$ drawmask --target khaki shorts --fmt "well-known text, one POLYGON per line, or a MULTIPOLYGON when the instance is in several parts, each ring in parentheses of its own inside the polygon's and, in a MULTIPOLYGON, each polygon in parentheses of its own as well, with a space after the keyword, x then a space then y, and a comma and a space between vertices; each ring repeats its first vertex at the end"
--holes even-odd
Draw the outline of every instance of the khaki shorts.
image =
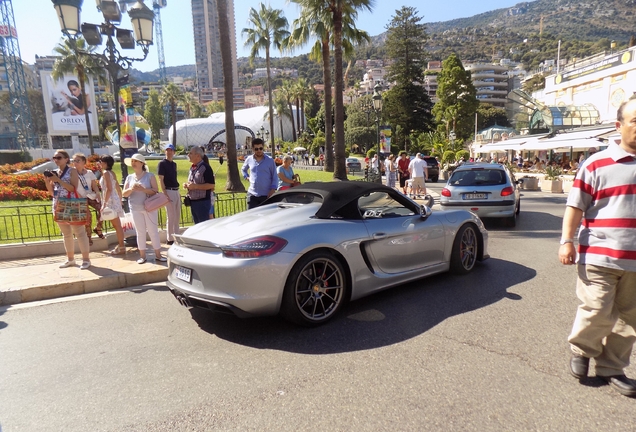
POLYGON ((414 189, 419 187, 421 188, 425 188, 425 181, 423 177, 413 177, 412 182, 412 188, 414 188, 414 189))

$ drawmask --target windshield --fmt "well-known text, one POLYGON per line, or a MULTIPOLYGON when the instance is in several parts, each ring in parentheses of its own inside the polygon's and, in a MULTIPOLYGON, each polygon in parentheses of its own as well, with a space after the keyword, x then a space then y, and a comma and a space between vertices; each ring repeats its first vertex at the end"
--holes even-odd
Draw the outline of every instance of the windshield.
POLYGON ((502 185, 506 183, 505 173, 499 169, 482 169, 478 170, 463 170, 454 172, 449 181, 449 185, 456 186, 468 186, 491 185, 502 185))

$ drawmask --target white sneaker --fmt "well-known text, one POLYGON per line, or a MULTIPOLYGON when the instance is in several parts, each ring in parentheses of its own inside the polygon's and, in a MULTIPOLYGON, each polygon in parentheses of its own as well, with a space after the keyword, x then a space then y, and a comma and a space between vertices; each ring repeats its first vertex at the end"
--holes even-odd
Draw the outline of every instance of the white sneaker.
POLYGON ((61 268, 67 268, 73 266, 75 266, 76 263, 75 260, 67 260, 58 267, 61 268))
POLYGON ((91 262, 89 261, 83 261, 80 267, 80 269, 86 269, 90 268, 91 264, 91 262))

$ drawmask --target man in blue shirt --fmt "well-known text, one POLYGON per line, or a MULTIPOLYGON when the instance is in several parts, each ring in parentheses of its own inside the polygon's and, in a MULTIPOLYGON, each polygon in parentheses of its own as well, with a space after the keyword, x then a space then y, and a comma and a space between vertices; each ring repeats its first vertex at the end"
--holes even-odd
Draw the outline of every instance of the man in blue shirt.
POLYGON ((257 138, 252 140, 251 147, 252 145, 253 154, 247 157, 242 167, 243 177, 249 180, 250 184, 247 194, 247 201, 248 209, 256 208, 261 204, 276 191, 278 183, 278 178, 276 170, 276 165, 273 159, 264 153, 264 143, 262 139, 257 138))

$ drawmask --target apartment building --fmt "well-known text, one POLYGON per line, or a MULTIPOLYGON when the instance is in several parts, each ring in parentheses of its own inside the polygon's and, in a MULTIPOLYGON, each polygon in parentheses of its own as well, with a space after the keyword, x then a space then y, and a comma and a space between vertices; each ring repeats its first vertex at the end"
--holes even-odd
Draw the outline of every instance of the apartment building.
MULTIPOLYGON (((224 84, 221 54, 220 38, 216 0, 191 0, 192 10, 195 51, 195 57, 197 73, 197 80, 199 89, 222 88, 224 84)), ((232 56, 232 64, 234 85, 238 86, 238 75, 234 2, 231 0, 227 2, 228 12, 227 18, 229 25, 232 56)))

